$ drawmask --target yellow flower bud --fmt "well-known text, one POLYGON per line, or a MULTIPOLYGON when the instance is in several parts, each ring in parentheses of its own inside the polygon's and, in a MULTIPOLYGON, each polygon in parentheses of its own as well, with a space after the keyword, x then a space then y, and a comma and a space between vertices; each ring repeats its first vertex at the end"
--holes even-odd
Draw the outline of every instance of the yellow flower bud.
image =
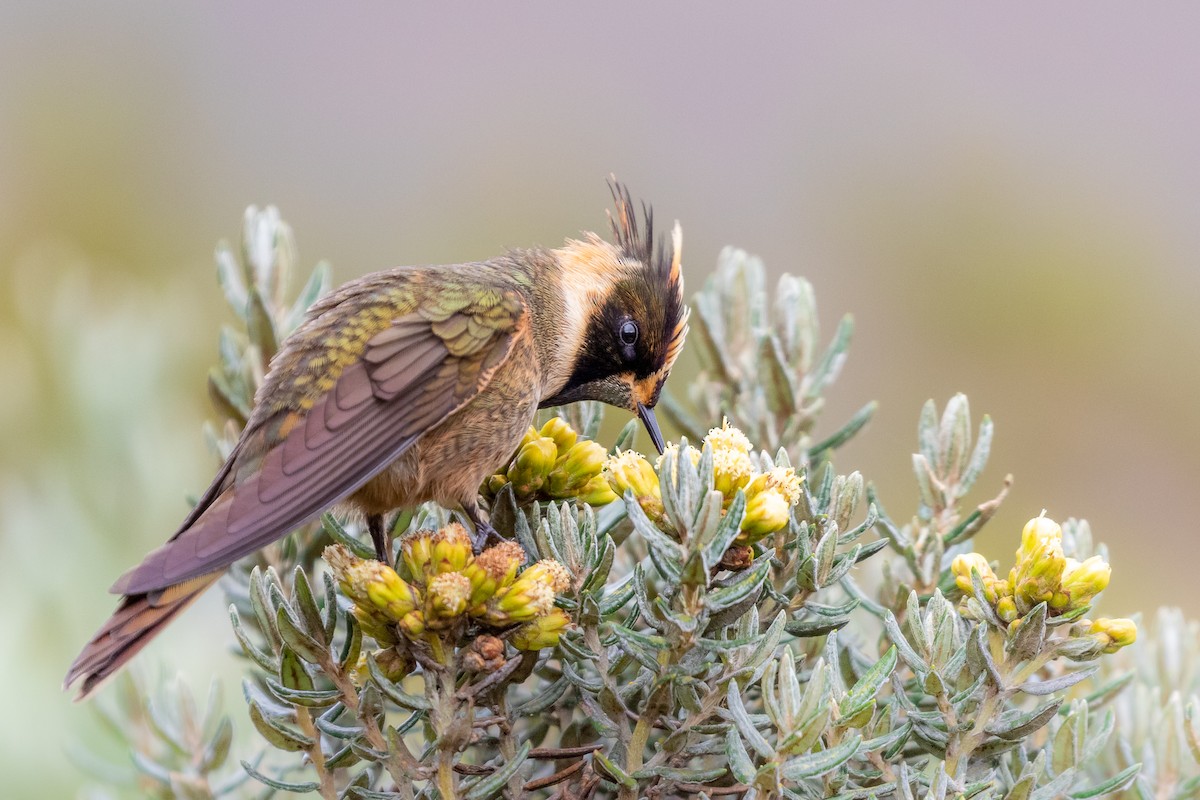
POLYGON ((1062 607, 1078 608, 1090 602, 1093 598, 1107 587, 1111 576, 1111 566, 1099 556, 1093 556, 1082 562, 1067 557, 1061 578, 1061 588, 1068 601, 1062 607))
POLYGON ((326 548, 324 555, 344 592, 362 611, 362 616, 381 615, 394 623, 421 604, 421 597, 417 589, 405 581, 390 567, 377 561, 359 559, 342 545, 334 545, 326 548))
POLYGON ((408 534, 402 538, 400 544, 401 558, 410 577, 415 582, 423 584, 430 570, 430 563, 432 559, 432 540, 433 532, 429 530, 420 530, 408 534))
POLYGON ((1135 642, 1137 638, 1137 627, 1133 620, 1124 618, 1114 619, 1101 618, 1096 620, 1094 624, 1097 630, 1101 631, 1109 637, 1110 643, 1105 649, 1105 653, 1112 653, 1119 649, 1135 642))
POLYGON ((552 439, 539 436, 521 446, 508 472, 508 476, 518 494, 526 497, 534 494, 541 489, 557 458, 557 447, 552 439))
POLYGON ((996 610, 998 616, 1006 623, 1010 623, 1016 620, 1019 616, 1013 597, 1009 596, 1003 596, 997 601, 996 610))
POLYGON ((955 576, 956 586, 967 596, 973 595, 974 591, 971 574, 972 569, 979 573, 983 584, 985 597, 991 603, 995 603, 997 596, 995 589, 997 579, 987 559, 979 553, 973 552, 956 556, 951 565, 951 569, 955 576))
POLYGON ((562 417, 554 416, 546 422, 538 433, 542 437, 551 439, 555 444, 559 454, 564 453, 575 445, 578 437, 576 432, 562 417))
POLYGON ((605 475, 596 475, 578 490, 577 499, 582 502, 592 506, 597 506, 609 504, 617 499, 605 475))
POLYGON ((760 540, 766 536, 782 529, 788 524, 791 505, 783 493, 776 489, 766 488, 747 500, 745 512, 735 543, 743 545, 751 544, 760 540))
POLYGON ((471 583, 467 576, 458 572, 448 572, 431 577, 427 587, 426 604, 426 621, 432 627, 448 623, 463 613, 467 608, 472 591, 471 583))
POLYGON ((532 651, 557 645, 562 632, 571 624, 570 617, 562 609, 554 608, 548 613, 535 618, 516 629, 510 638, 510 642, 519 650, 532 651))
POLYGON ((399 621, 398 626, 411 638, 415 638, 426 632, 426 619, 421 611, 413 611, 399 621))
POLYGON ((506 625, 519 622, 523 622, 548 613, 554 606, 555 593, 553 587, 548 583, 537 580, 523 580, 519 577, 512 585, 499 591, 484 607, 482 615, 486 621, 494 625, 506 625))
POLYGON ((473 547, 470 535, 462 525, 453 521, 434 534, 431 539, 432 553, 429 567, 432 574, 439 574, 461 571, 473 558, 473 547))
POLYGON ((509 481, 506 474, 493 474, 486 479, 483 488, 484 493, 491 496, 498 494, 509 481))
POLYGON ((1021 547, 1017 550, 1017 563, 1010 577, 1018 608, 1023 614, 1040 602, 1052 603, 1056 593, 1061 592, 1061 582, 1066 562, 1062 547, 1062 534, 1060 526, 1052 520, 1041 516, 1030 521, 1023 530, 1021 547))
MULTIPOLYGON (((675 443, 667 443, 663 453, 658 456, 654 464, 655 470, 661 469, 667 454, 673 454, 676 458, 675 464, 678 464, 679 453, 680 449, 679 445, 675 443)), ((689 445, 686 449, 686 455, 692 461, 693 466, 697 466, 702 456, 702 451, 689 445)), ((676 473, 672 472, 671 480, 676 479, 676 473)))
POLYGON ((380 612, 367 600, 361 605, 357 603, 351 606, 351 611, 364 634, 373 638, 380 645, 384 647, 394 645, 399 641, 394 629, 395 622, 389 619, 380 612))
POLYGON ((1136 641, 1137 635, 1136 623, 1129 619, 1115 619, 1102 618, 1094 620, 1084 620, 1071 626, 1071 635, 1075 637, 1084 637, 1092 639, 1103 653, 1110 654, 1136 641))
POLYGON ((1029 521, 1023 528, 1021 545, 1016 554, 1019 562, 1023 559, 1031 556, 1039 551, 1047 541, 1056 542, 1061 549, 1062 535, 1061 527, 1054 521, 1042 515, 1029 521))
POLYGON ((549 494, 553 497, 559 498, 575 496, 590 481, 600 474, 607 457, 607 451, 595 441, 584 440, 564 451, 560 449, 560 455, 548 477, 547 485, 549 494))

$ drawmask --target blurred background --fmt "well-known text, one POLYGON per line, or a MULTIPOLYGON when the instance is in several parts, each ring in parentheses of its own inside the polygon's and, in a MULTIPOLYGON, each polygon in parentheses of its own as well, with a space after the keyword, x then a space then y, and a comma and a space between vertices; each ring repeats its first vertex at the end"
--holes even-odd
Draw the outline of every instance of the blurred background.
MULTIPOLYGON (((284 4, 24 3, 0 1, 0 502, 0 677, 6 707, 23 722, 0 727, 0 765, 8 796, 72 797, 85 780, 62 756, 89 730, 89 709, 71 705, 58 686, 71 656, 113 607, 106 586, 172 531, 216 466, 199 436, 219 324, 230 319, 214 279, 213 244, 237 238, 245 205, 276 203, 296 231, 304 264, 329 259, 339 282, 386 266, 485 259, 511 246, 554 245, 584 229, 603 229, 610 171, 685 229, 685 273, 696 288, 728 243, 761 255, 772 272, 799 272, 814 283, 826 332, 849 310, 858 322, 851 358, 828 403, 826 433, 870 398, 881 401, 875 421, 839 456, 840 471, 862 470, 900 521, 916 507, 909 465, 921 403, 962 391, 997 424, 991 464, 974 499, 982 502, 1012 471, 1016 486, 979 543, 988 557, 1008 559, 1023 521, 1037 514, 1088 517, 1116 567, 1101 610, 1115 616, 1173 603, 1199 613, 1192 497, 1199 476, 1200 204, 1199 6, 1116 7, 1077 3, 997 9, 948 3, 871 8, 782 4, 731 15, 723 4, 481 5, 476 8, 376 4, 351 15, 284 4)), ((236 675, 226 616, 215 591, 147 651, 144 672, 183 670, 202 692, 212 674, 236 675)))

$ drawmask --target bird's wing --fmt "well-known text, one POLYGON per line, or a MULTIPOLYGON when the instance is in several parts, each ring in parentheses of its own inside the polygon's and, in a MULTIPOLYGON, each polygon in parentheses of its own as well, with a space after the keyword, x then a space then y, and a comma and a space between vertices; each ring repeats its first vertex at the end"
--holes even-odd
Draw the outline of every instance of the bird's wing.
POLYGON ((293 411, 247 435, 265 437, 269 430, 274 441, 249 468, 237 462, 223 469, 225 487, 205 494, 210 503, 170 540, 116 582, 111 591, 123 594, 151 592, 222 568, 272 542, 351 494, 394 461, 424 432, 444 420, 479 393, 512 352, 514 341, 529 330, 526 308, 517 292, 490 289, 422 306, 398 317, 368 340, 359 357, 344 367, 333 386, 314 400, 306 412, 293 411))

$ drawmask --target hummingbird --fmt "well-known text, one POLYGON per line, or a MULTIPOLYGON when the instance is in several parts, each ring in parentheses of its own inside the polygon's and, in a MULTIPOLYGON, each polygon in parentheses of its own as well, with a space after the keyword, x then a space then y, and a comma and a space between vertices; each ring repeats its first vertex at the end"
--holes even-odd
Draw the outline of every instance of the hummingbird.
POLYGON ((511 457, 539 409, 585 400, 601 401, 637 414, 659 453, 665 445, 653 410, 686 337, 688 310, 683 298, 680 225, 656 241, 652 210, 642 203, 641 225, 627 188, 610 180, 615 210, 609 213, 612 243, 590 232, 557 248, 516 249, 491 260, 447 266, 399 267, 355 279, 316 302, 274 356, 256 396, 253 412, 228 458, 173 536, 112 585, 121 602, 69 668, 64 688, 82 679, 80 700, 121 667, 233 564, 335 506, 364 518, 380 561, 389 562, 391 545, 384 521, 389 513, 429 501, 461 510, 474 526, 476 548, 497 535, 478 505, 480 483, 511 457))

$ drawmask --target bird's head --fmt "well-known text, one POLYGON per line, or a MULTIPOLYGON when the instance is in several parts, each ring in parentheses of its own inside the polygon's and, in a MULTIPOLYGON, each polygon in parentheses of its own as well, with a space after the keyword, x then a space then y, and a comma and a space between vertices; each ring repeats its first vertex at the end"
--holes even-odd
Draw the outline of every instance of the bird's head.
POLYGON ((643 205, 641 227, 627 189, 617 183, 610 183, 616 207, 610 217, 615 243, 606 242, 591 233, 581 241, 572 240, 555 252, 562 267, 566 323, 563 330, 574 356, 565 383, 553 396, 542 401, 544 407, 582 400, 597 400, 632 411, 639 416, 660 453, 664 443, 652 410, 683 344, 687 331, 688 309, 684 302, 680 257, 682 233, 677 222, 668 241, 664 237, 655 242, 652 211, 643 205))

